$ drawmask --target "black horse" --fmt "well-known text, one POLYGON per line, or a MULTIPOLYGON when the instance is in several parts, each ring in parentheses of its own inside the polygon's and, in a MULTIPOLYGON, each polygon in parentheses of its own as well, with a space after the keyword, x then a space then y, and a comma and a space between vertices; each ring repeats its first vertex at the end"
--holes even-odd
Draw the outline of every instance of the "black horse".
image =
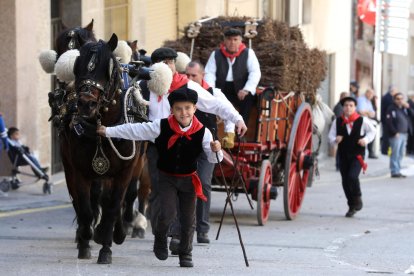
POLYGON ((122 83, 119 64, 112 53, 117 45, 117 37, 114 33, 107 43, 103 41, 87 43, 80 48, 80 54, 74 65, 75 87, 77 98, 77 113, 73 115, 70 123, 65 125, 61 139, 61 151, 67 185, 77 217, 78 229, 77 228, 78 258, 83 259, 91 257, 89 241, 93 236, 95 242, 102 245, 97 262, 103 264, 111 263, 112 259, 111 245, 113 240, 117 245, 123 243, 126 235, 123 223, 122 208, 126 192, 138 163, 140 154, 133 152, 141 150, 140 143, 123 140, 104 140, 96 135, 95 131, 97 126, 101 123, 105 125, 114 125, 123 123, 127 120, 126 111, 123 100, 125 96, 122 92, 122 83), (96 191, 92 186, 102 184, 102 190, 99 202, 102 209, 102 215, 99 223, 93 231, 96 220, 96 212, 93 208, 93 203, 91 191, 96 191), (124 157, 129 155, 129 159, 124 157))

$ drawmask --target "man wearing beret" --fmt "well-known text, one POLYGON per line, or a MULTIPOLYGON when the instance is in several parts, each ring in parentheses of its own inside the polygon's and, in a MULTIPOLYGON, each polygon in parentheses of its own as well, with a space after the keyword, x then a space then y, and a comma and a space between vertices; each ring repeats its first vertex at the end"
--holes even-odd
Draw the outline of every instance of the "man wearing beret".
POLYGON ((181 267, 192 267, 192 247, 195 219, 195 197, 206 200, 203 193, 200 180, 196 172, 198 156, 204 151, 210 163, 215 163, 223 158, 219 141, 214 141, 211 133, 194 115, 198 96, 197 92, 184 86, 176 90, 168 96, 172 114, 166 118, 147 123, 125 124, 114 127, 106 127, 102 126, 98 128, 98 133, 104 136, 135 140, 150 140, 154 143, 159 154, 157 165, 159 177, 159 187, 158 196, 160 200, 160 213, 153 231, 155 236, 154 245, 154 252, 156 257, 161 260, 166 260, 168 256, 167 241, 167 232, 171 223, 176 216, 177 199, 179 204, 181 231, 181 238, 179 250, 179 261, 181 267))
POLYGON ((248 49, 242 41, 242 34, 240 30, 231 28, 224 32, 224 40, 219 49, 215 50, 210 56, 205 68, 206 73, 205 78, 206 82, 212 87, 216 87, 221 89, 229 100, 237 107, 245 122, 248 123, 249 115, 254 99, 255 92, 261 77, 260 65, 256 56, 252 49, 248 49))
POLYGON ((342 179, 342 184, 349 209, 345 216, 352 217, 357 211, 361 210, 363 206, 360 187, 359 176, 361 169, 365 172, 367 165, 364 160, 366 145, 373 141, 375 137, 375 128, 368 118, 360 116, 356 111, 357 100, 352 97, 345 97, 340 101, 343 107, 343 114, 335 119, 332 125, 328 137, 331 144, 338 144, 339 167, 342 179))

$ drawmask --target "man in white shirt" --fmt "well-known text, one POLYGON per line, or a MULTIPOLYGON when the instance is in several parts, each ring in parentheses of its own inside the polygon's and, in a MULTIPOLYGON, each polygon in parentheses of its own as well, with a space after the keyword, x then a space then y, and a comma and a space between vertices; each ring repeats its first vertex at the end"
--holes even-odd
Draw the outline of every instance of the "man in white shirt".
POLYGON ((240 30, 236 29, 229 29, 224 32, 224 40, 219 49, 215 50, 210 56, 205 69, 206 74, 205 77, 206 82, 212 87, 216 87, 221 89, 229 100, 238 108, 245 122, 248 123, 249 115, 251 107, 254 102, 254 96, 261 77, 260 65, 256 56, 252 49, 248 49, 242 41, 242 34, 240 30))
MULTIPOLYGON (((372 101, 375 95, 374 94, 374 90, 370 88, 368 88, 365 93, 364 95, 358 97, 357 100, 357 112, 361 115, 371 120, 371 123, 375 126, 377 125, 376 116, 376 114, 372 101)), ((378 158, 375 154, 373 150, 373 145, 374 141, 370 142, 367 147, 369 153, 368 158, 376 159, 378 158)))

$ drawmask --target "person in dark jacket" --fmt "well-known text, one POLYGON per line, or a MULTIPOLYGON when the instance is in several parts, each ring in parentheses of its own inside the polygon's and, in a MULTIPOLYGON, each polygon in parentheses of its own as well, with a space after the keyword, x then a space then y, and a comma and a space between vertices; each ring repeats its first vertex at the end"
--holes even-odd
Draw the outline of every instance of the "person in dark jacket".
POLYGON ((367 166, 364 160, 366 145, 370 143, 375 137, 375 128, 368 118, 360 116, 356 111, 356 106, 357 102, 355 98, 351 97, 347 97, 341 100, 343 107, 343 114, 337 118, 333 122, 328 136, 330 143, 334 143, 338 145, 339 160, 339 164, 343 187, 349 208, 345 216, 352 217, 357 211, 361 210, 363 205, 361 195, 359 176, 361 169, 365 172, 367 166))
POLYGON ((402 93, 398 92, 393 96, 394 102, 387 110, 385 115, 386 121, 386 127, 391 149, 390 163, 391 177, 396 178, 405 178, 406 176, 401 173, 401 162, 405 153, 408 133, 413 133, 412 119, 414 112, 410 107, 408 103, 404 101, 404 97, 402 93))
MULTIPOLYGON (((414 137, 413 133, 409 133, 407 141, 407 154, 413 155, 414 153, 414 137)), ((414 110, 414 91, 408 91, 407 94, 409 107, 413 110, 414 110)), ((410 120, 412 121, 413 131, 414 129, 414 120, 410 120)))
POLYGON ((390 145, 389 142, 388 132, 386 128, 387 127, 386 120, 386 115, 387 110, 393 103, 393 96, 398 92, 397 88, 393 86, 389 86, 389 88, 387 92, 381 99, 381 121, 383 129, 382 133, 381 142, 381 153, 384 155, 388 155, 388 150, 390 145))

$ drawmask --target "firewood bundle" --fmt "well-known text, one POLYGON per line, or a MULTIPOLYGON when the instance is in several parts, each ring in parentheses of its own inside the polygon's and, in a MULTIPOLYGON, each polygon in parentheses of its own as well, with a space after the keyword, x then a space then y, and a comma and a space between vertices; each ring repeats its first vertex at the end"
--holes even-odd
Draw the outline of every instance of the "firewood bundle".
MULTIPOLYGON (((267 86, 271 85, 280 91, 288 92, 293 91, 307 94, 313 100, 321 81, 326 77, 326 53, 317 49, 309 49, 304 40, 300 28, 296 27, 290 27, 285 23, 268 19, 264 19, 258 22, 257 31, 258 33, 256 37, 252 39, 252 47, 258 58, 261 68, 262 75, 260 85, 267 86)), ((246 21, 251 21, 248 17, 219 17, 202 23, 199 35, 195 39, 192 60, 198 60, 205 65, 210 55, 220 44, 223 40, 223 31, 227 28, 238 28, 244 33, 246 21)), ((189 54, 191 47, 191 39, 184 35, 182 38, 174 41, 166 41, 164 46, 173 48, 179 51, 189 54)), ((248 39, 243 38, 243 42, 248 46, 248 39)), ((184 32, 186 34, 189 27, 185 27, 184 32)))

